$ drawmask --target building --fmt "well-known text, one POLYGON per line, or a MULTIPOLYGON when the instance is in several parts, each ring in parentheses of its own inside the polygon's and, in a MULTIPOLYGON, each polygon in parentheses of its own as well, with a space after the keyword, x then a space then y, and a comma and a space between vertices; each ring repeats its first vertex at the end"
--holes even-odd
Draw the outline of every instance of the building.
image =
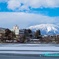
POLYGON ((25 29, 20 29, 19 32, 20 36, 21 35, 25 33, 25 29))
POLYGON ((15 34, 15 35, 19 35, 19 27, 16 25, 15 25, 12 30, 15 34))

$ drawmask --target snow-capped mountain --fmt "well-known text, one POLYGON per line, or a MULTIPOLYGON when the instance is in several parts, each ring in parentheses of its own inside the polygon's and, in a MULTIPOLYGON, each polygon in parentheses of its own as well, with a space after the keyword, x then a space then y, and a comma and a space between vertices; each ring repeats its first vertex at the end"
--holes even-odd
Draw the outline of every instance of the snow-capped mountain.
POLYGON ((30 26, 29 29, 34 30, 40 30, 42 35, 50 35, 59 34, 59 26, 52 24, 42 24, 38 25, 30 26))

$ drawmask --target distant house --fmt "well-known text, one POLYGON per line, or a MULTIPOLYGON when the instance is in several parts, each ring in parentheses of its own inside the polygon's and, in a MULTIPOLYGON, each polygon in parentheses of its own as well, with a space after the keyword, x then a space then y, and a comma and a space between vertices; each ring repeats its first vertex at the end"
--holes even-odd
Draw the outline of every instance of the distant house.
POLYGON ((30 39, 33 37, 33 32, 32 34, 31 30, 27 29, 21 29, 20 28, 19 33, 21 39, 24 35, 28 41, 30 39))
POLYGON ((21 35, 25 33, 25 29, 20 29, 19 32, 20 36, 21 35))

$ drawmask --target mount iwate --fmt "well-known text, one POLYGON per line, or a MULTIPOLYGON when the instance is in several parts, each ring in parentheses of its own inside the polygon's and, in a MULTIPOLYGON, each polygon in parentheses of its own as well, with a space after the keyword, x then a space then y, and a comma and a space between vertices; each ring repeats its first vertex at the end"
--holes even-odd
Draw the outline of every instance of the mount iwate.
POLYGON ((59 34, 59 26, 52 24, 38 24, 40 25, 36 25, 28 27, 28 29, 30 29, 34 31, 39 30, 40 30, 42 35, 54 35, 59 34))

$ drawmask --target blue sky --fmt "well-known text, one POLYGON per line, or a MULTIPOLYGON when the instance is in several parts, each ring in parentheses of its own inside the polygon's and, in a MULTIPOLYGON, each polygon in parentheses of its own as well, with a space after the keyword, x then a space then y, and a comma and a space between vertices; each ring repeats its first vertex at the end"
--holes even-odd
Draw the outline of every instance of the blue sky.
POLYGON ((40 24, 47 23, 51 24, 50 23, 59 25, 59 0, 0 0, 0 27, 12 28, 13 26, 17 24, 20 28, 26 28, 30 26, 40 24))

